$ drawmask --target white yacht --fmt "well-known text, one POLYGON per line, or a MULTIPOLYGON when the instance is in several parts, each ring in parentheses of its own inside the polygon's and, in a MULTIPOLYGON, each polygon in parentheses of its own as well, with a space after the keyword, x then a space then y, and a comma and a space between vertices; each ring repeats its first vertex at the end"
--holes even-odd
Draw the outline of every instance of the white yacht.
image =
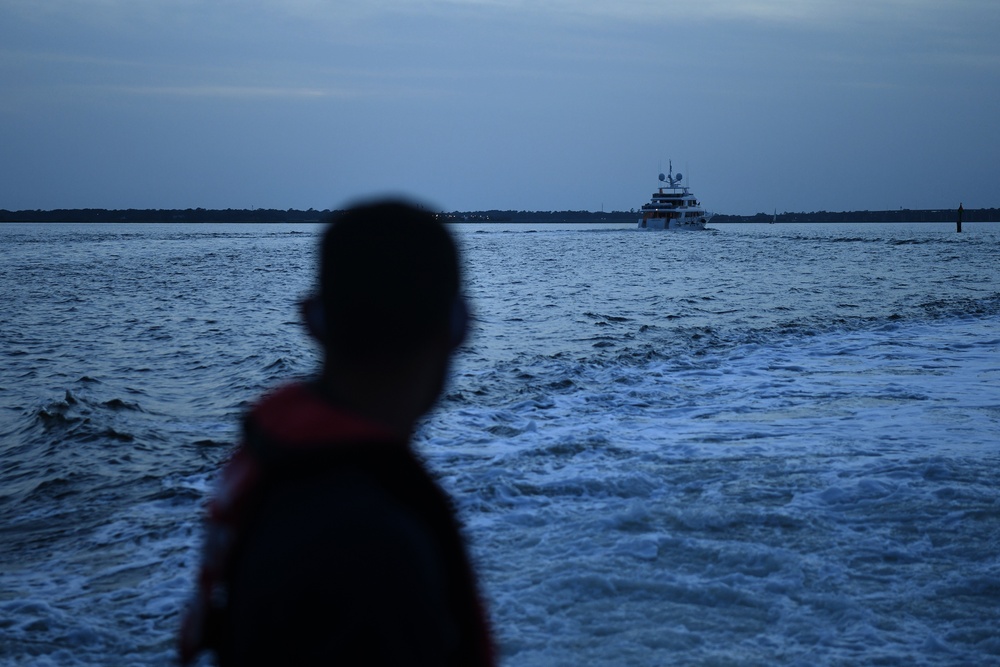
POLYGON ((713 214, 705 210, 686 185, 680 185, 682 173, 673 174, 671 161, 668 175, 659 174, 659 179, 662 184, 652 196, 651 201, 641 207, 642 216, 637 226, 641 229, 666 230, 703 230, 713 214))

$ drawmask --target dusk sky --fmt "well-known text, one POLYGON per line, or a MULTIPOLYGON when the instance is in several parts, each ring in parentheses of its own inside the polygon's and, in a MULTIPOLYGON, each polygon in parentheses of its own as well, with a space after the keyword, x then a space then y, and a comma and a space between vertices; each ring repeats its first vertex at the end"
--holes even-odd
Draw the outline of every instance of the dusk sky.
POLYGON ((630 210, 646 202, 670 159, 710 211, 735 214, 796 211, 1000 206, 1000 8, 998 0, 251 0, 0 0, 0 209, 105 208, 338 208, 358 198, 390 193, 406 194, 441 210, 630 210))

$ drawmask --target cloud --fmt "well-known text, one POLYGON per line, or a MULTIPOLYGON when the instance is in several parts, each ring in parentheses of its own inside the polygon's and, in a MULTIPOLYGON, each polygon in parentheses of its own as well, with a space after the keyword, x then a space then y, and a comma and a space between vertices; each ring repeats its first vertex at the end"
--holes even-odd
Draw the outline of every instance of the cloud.
POLYGON ((361 96, 359 91, 339 89, 245 86, 207 85, 195 85, 191 86, 122 86, 106 87, 109 91, 133 94, 173 97, 203 97, 226 98, 323 98, 336 97, 345 98, 361 96))

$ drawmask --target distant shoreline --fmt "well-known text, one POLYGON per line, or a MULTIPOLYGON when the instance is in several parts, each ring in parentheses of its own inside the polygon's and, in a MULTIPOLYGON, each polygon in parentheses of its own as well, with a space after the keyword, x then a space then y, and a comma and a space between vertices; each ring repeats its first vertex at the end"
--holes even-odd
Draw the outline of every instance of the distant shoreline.
MULTIPOLYGON (((200 209, 72 209, 0 211, 0 222, 164 223, 321 223, 338 211, 258 209, 200 209)), ((741 215, 715 214, 711 223, 825 223, 848 222, 852 223, 921 222, 956 222, 957 209, 900 210, 891 211, 800 212, 796 213, 741 215)), ((442 212, 437 215, 447 222, 501 223, 635 223, 641 213, 635 211, 592 212, 588 211, 489 211, 442 212)), ((1000 222, 1000 208, 964 209, 962 222, 1000 222)))

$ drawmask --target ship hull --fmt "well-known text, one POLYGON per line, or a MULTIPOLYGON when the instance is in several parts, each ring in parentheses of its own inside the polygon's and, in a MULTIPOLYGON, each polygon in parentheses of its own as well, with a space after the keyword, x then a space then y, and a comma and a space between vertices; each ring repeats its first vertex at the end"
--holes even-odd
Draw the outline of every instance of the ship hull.
POLYGON ((674 218, 669 219, 652 217, 639 219, 638 228, 657 231, 658 230, 675 230, 679 231, 692 230, 704 230, 711 216, 710 213, 693 218, 680 219, 674 218))

